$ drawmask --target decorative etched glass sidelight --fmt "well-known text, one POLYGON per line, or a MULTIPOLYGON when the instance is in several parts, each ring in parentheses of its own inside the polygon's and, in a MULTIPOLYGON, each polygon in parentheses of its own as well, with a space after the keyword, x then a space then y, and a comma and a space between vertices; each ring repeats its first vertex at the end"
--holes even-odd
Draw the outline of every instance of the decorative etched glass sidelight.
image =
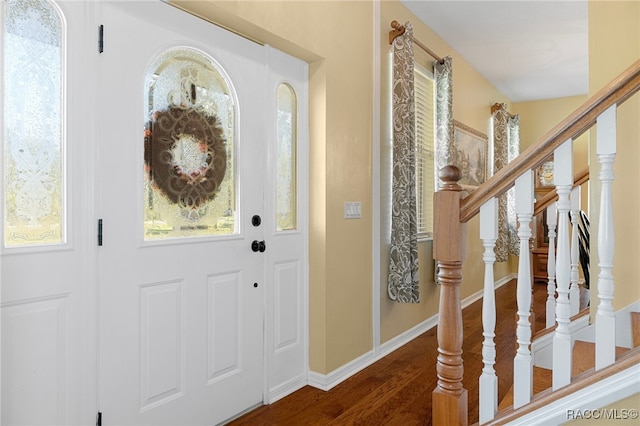
POLYGON ((64 30, 61 16, 52 4, 44 0, 7 0, 2 31, 3 79, 4 89, 3 104, 4 210, 4 246, 9 247, 64 243, 65 238, 64 155, 64 84, 63 80, 64 30))
POLYGON ((282 83, 278 88, 277 97, 277 162, 276 171, 277 175, 276 184, 276 205, 277 227, 278 231, 292 230, 297 228, 297 167, 297 102, 295 93, 291 86, 282 83))
POLYGON ((182 47, 168 50, 158 57, 148 72, 145 88, 144 173, 144 234, 146 240, 234 234, 236 230, 236 195, 234 155, 235 103, 228 81, 213 60, 197 50, 182 47))

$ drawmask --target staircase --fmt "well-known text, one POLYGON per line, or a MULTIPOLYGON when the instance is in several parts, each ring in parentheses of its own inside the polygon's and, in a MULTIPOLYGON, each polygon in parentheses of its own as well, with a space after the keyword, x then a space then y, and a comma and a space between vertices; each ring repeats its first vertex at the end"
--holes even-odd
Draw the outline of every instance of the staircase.
POLYGON ((467 196, 458 183, 462 173, 454 166, 445 166, 439 173, 442 185, 434 197, 434 257, 438 263, 438 281, 441 285, 438 331, 437 387, 433 392, 433 425, 467 425, 467 391, 463 388, 462 325, 460 290, 466 240, 466 223, 478 214, 480 221, 480 236, 484 249, 483 261, 485 265, 482 320, 484 341, 482 352, 484 367, 479 380, 479 424, 558 424, 568 421, 569 410, 595 408, 615 402, 615 397, 637 393, 640 370, 640 349, 637 344, 639 307, 616 314, 613 307, 615 285, 613 271, 614 228, 613 215, 612 181, 616 152, 616 108, 640 90, 640 59, 568 117, 552 129, 536 144, 532 146, 467 196), (517 282, 517 311, 516 352, 513 363, 513 389, 503 401, 498 401, 495 343, 494 247, 497 239, 498 197, 515 185, 520 251, 517 282), (590 308, 596 313, 591 325, 588 311, 580 312, 578 277, 577 211, 579 204, 574 186, 573 155, 573 140, 593 127, 596 133, 598 165, 591 165, 591 176, 598 176, 601 192, 594 197, 599 203, 598 241, 591 241, 591 253, 597 251, 600 269, 597 278, 591 274, 592 292, 597 291, 599 304, 590 308), (552 157, 554 162, 554 179, 557 201, 553 202, 552 213, 557 219, 557 247, 549 273, 547 309, 549 331, 532 339, 531 304, 532 280, 529 244, 535 203, 533 188, 534 170, 552 157), (628 337, 617 337, 626 320, 628 337))
MULTIPOLYGON (((577 383, 583 378, 595 375, 595 343, 587 340, 575 340, 573 345, 572 358, 572 381, 577 383)), ((533 394, 532 401, 538 400, 538 406, 545 400, 550 403, 557 398, 552 391, 552 369, 533 365, 533 394)), ((631 312, 628 321, 630 328, 625 329, 633 335, 631 348, 621 347, 616 347, 616 359, 621 360, 640 356, 640 312, 631 312)), ((515 412, 512 408, 514 399, 514 388, 511 387, 498 406, 498 413, 496 417, 483 425, 502 425, 514 420, 515 412)), ((579 316, 584 316, 588 314, 588 310, 584 310, 579 316)), ((582 338, 588 338, 583 329, 582 338)), ((524 425, 528 419, 519 419, 524 425)), ((566 417, 566 412, 560 412, 561 416, 566 417)), ((540 337, 549 334, 545 330, 540 337)), ((552 412, 546 414, 552 417, 552 412)), ((574 404, 573 409, 578 406, 574 404)), ((591 409, 596 408, 592 405, 591 409)))

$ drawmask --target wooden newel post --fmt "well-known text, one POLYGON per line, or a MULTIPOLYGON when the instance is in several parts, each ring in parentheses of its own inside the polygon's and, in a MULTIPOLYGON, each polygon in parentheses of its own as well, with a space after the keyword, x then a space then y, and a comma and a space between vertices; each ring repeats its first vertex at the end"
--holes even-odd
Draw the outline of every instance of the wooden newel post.
POLYGON ((463 189, 458 183, 461 177, 461 171, 456 166, 445 166, 438 172, 442 184, 439 191, 434 194, 434 226, 433 255, 438 264, 438 281, 440 285, 439 320, 437 332, 438 344, 438 355, 436 369, 438 380, 437 385, 432 395, 432 421, 434 425, 468 425, 467 390, 462 386, 463 370, 462 350, 463 336, 462 314, 460 296, 460 288, 462 281, 462 263, 465 257, 466 235, 466 225, 460 222, 460 201, 464 194, 463 189))

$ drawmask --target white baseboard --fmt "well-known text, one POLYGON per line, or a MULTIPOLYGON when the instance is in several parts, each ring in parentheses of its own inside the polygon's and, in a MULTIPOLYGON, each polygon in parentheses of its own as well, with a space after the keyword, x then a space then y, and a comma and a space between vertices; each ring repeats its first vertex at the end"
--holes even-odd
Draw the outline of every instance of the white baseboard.
POLYGON ((298 390, 307 385, 307 380, 305 376, 300 376, 293 379, 274 388, 269 390, 265 398, 264 404, 271 404, 284 397, 298 390))
MULTIPOLYGON (((311 371, 308 373, 308 384, 312 386, 325 391, 329 390, 365 368, 371 365, 430 329, 437 325, 438 321, 438 315, 434 315, 410 329, 391 339, 381 344, 377 351, 373 350, 368 352, 328 374, 323 374, 311 371)), ((461 300, 462 309, 481 299, 483 295, 483 289, 461 300)), ((495 282, 495 288, 498 288, 516 278, 518 274, 510 274, 495 282)))
POLYGON ((309 385, 325 391, 329 390, 373 363, 378 360, 373 351, 370 351, 342 366, 328 374, 323 374, 311 371, 308 374, 308 383, 309 385))
POLYGON ((373 364, 397 349, 401 347, 433 327, 437 325, 438 319, 437 315, 428 319, 399 335, 380 345, 377 355, 374 351, 370 351, 326 375, 310 371, 308 377, 308 384, 325 391, 329 390, 365 368, 373 364))

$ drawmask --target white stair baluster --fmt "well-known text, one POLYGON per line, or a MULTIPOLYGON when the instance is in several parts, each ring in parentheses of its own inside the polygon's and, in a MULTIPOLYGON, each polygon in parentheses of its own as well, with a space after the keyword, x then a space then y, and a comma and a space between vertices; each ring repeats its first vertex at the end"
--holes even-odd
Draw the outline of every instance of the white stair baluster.
POLYGON ((496 316, 495 295, 494 266, 496 258, 494 250, 498 234, 498 202, 497 198, 492 198, 483 205, 480 210, 480 235, 484 248, 483 260, 485 264, 484 289, 482 311, 483 333, 484 338, 482 352, 484 366, 479 381, 479 422, 484 423, 494 418, 497 412, 498 400, 498 382, 494 367, 496 356, 496 352, 494 339, 495 335, 496 316))
POLYGON ((546 305, 546 328, 553 327, 556 323, 556 297, 555 299, 556 287, 555 272, 556 268, 555 249, 557 218, 557 207, 555 202, 547 206, 547 220, 549 244, 548 245, 548 258, 547 262, 548 280, 547 290, 548 294, 546 305))
POLYGON ((572 189, 570 196, 571 209, 570 213, 572 229, 571 238, 571 252, 570 287, 570 313, 572 317, 579 312, 580 308, 579 272, 578 271, 579 252, 578 233, 578 226, 580 207, 580 187, 576 187, 572 189))
POLYGON ((600 165, 600 179, 601 185, 600 210, 598 234, 598 251, 600 271, 597 283, 599 303, 596 316, 596 348, 595 369, 599 370, 615 362, 615 313, 612 302, 614 295, 613 261, 614 249, 614 236, 612 186, 614 178, 613 165, 616 154, 616 106, 614 105, 601 114, 597 119, 597 155, 600 165))
POLYGON ((532 235, 530 227, 533 215, 533 203, 534 199, 533 184, 533 172, 529 170, 516 179, 516 212, 519 224, 518 231, 518 236, 520 240, 520 249, 517 284, 517 298, 518 318, 516 336, 518 344, 514 361, 514 410, 530 402, 533 390, 533 361, 530 349, 532 331, 530 322, 531 306, 532 279, 529 241, 532 235))
POLYGON ((558 197, 557 207, 558 211, 558 234, 556 270, 557 293, 556 314, 557 327, 553 339, 553 358, 552 389, 556 390, 570 383, 572 367, 572 344, 569 326, 571 316, 569 298, 571 261, 570 256, 569 233, 569 213, 571 206, 569 197, 573 182, 573 151, 572 141, 570 138, 554 151, 554 180, 558 197))

